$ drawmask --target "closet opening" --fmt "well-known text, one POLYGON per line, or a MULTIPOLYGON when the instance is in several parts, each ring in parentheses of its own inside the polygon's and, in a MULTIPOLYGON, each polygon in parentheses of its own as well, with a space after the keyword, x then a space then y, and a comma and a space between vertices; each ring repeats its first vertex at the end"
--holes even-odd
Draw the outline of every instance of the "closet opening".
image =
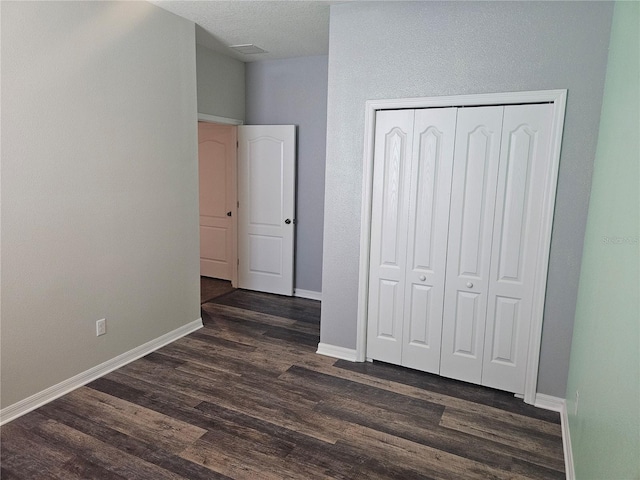
POLYGON ((526 403, 534 404, 535 400, 549 251, 566 97, 566 90, 541 91, 370 101, 366 104, 358 322, 357 361, 376 359, 521 394, 526 403))

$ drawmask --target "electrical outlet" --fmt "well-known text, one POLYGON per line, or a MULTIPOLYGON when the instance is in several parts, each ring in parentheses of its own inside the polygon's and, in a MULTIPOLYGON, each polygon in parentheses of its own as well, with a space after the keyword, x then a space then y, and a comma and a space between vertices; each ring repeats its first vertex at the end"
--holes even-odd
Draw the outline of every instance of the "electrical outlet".
POLYGON ((100 336, 106 334, 106 319, 101 319, 96 321, 96 336, 100 336))
POLYGON ((574 408, 574 415, 576 415, 577 417, 578 411, 579 395, 579 391, 577 390, 576 389, 574 408))

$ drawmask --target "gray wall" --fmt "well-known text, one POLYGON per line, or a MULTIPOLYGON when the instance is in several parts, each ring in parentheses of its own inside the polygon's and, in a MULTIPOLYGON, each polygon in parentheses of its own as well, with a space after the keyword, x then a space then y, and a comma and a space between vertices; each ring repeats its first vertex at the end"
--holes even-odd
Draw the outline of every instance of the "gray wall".
POLYGON ((296 265, 295 288, 319 292, 322 288, 322 243, 323 235, 327 89, 327 56, 315 56, 271 61, 254 62, 246 64, 246 119, 248 124, 294 124, 298 126, 297 188, 296 265))
POLYGON ((356 332, 364 112, 365 100, 376 99, 568 88, 568 99, 554 223, 543 332, 538 391, 563 398, 565 391, 583 238, 602 96, 613 3, 571 2, 375 2, 355 3, 332 5, 330 35, 323 277, 322 342, 355 349, 356 332))
POLYGON ((2 207, 1 256, 2 326, 1 345, 2 407, 6 407, 199 318, 199 265, 195 47, 194 24, 145 2, 1 2, 2 78, 1 131, 2 153, 1 203, 2 207), (95 337, 95 321, 107 318, 107 335, 95 337))
POLYGON ((214 51, 200 45, 196 45, 197 85, 197 98, 198 112, 208 114, 240 120, 244 120, 245 116, 245 63, 214 51))

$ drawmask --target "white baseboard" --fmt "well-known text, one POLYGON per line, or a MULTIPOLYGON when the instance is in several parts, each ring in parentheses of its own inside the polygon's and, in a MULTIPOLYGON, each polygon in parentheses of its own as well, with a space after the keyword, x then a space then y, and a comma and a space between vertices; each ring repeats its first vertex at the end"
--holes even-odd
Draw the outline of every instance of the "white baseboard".
POLYGON ((92 368, 61 382, 31 396, 0 410, 0 425, 7 423, 80 387, 154 351, 182 337, 199 329, 203 326, 201 317, 192 322, 176 329, 92 368))
POLYGON ((297 297, 309 299, 314 300, 322 301, 322 293, 320 292, 305 290, 296 288, 294 291, 294 296, 297 297))
POLYGON ((575 480, 575 473, 572 450, 566 400, 560 398, 538 393, 536 395, 535 406, 541 408, 558 412, 560 413, 565 467, 566 480, 575 480))
POLYGON ((565 401, 561 414, 562 435, 563 441, 563 447, 565 459, 565 472, 567 480, 575 480, 575 472, 572 449, 567 408, 565 401))
POLYGON ((323 355, 354 362, 357 361, 356 350, 332 345, 323 343, 319 343, 318 348, 316 353, 323 355))
POLYGON ((547 410, 555 411, 556 412, 561 413, 565 406, 565 400, 561 398, 539 393, 536 393, 534 406, 547 410))

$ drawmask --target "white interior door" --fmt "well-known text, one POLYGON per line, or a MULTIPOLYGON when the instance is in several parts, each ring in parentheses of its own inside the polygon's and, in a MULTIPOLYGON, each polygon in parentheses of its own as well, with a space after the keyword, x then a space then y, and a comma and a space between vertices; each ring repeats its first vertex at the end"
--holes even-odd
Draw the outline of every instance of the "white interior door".
POLYGON ((238 271, 240 288, 293 296, 295 199, 295 125, 279 125, 275 126, 238 126, 238 133, 238 271))
POLYGON ((491 255, 494 211, 499 162, 503 112, 504 106, 478 107, 459 109, 458 116, 453 171, 446 278, 443 328, 442 332, 441 375, 477 384, 481 384, 483 353, 491 255))
POLYGON ((412 163, 410 173, 408 239, 404 298, 404 334, 402 350, 402 365, 433 373, 440 373, 441 330, 443 318, 443 308, 452 169, 454 150, 457 108, 415 110, 415 119, 412 163))
POLYGON ((414 122, 414 110, 391 110, 379 112, 376 116, 375 157, 373 180, 372 218, 370 259, 367 350, 367 357, 401 365, 403 330, 405 269, 406 261, 408 214, 409 197, 408 188, 410 183, 414 122))
POLYGON ((550 166, 550 147, 553 106, 549 104, 534 105, 517 105, 505 107, 493 237, 491 273, 489 279, 487 316, 482 377, 482 385, 518 393, 524 393, 527 352, 530 331, 536 264, 543 205, 544 186, 550 166))
POLYGON ((236 277, 236 213, 236 126, 199 122, 198 127, 200 238, 200 270, 202 276, 231 280, 235 285, 236 277))

